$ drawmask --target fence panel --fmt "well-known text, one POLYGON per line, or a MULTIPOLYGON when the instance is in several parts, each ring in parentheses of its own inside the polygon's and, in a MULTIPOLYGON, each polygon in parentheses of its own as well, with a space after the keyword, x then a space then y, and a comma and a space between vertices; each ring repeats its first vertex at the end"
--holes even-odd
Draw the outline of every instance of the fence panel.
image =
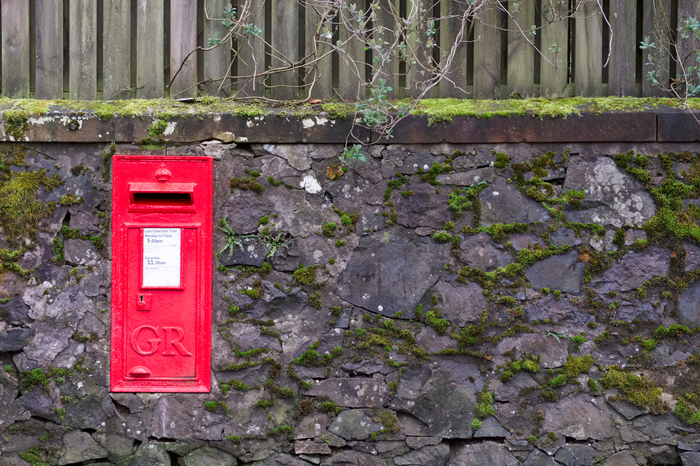
MULTIPOLYGON (((265 49, 264 36, 257 36, 250 32, 245 34, 237 45, 238 49, 237 61, 239 78, 235 84, 237 87, 238 96, 242 97, 259 96, 263 96, 265 91, 263 80, 261 76, 265 69, 265 49)), ((251 8, 251 12, 250 23, 261 29, 265 27, 265 0, 253 0, 250 2, 251 8)))
POLYGON ((642 74, 642 95, 646 97, 659 96, 665 95, 664 91, 647 79, 647 73, 652 70, 656 71, 655 77, 660 83, 664 84, 668 83, 669 73, 670 58, 665 50, 669 45, 669 32, 666 19, 671 17, 671 0, 644 0, 644 14, 642 19, 643 25, 643 37, 649 37, 650 41, 655 43, 656 47, 647 49, 643 51, 642 63, 644 64, 642 74), (646 65, 650 54, 655 65, 654 67, 646 65))
POLYGON ((474 63, 473 93, 475 99, 500 99, 501 60, 501 36, 500 31, 496 26, 500 19, 500 11, 493 9, 483 10, 479 12, 479 19, 475 22, 474 63))
POLYGON ((69 98, 73 100, 95 100, 97 95, 97 4, 92 0, 71 0, 69 7, 70 26, 69 31, 69 98))
POLYGON ((601 1, 579 2, 573 19, 563 2, 548 0, 495 1, 487 4, 432 0, 359 0, 341 3, 329 0, 246 0, 234 5, 233 21, 240 19, 246 25, 233 40, 209 51, 186 56, 202 41, 207 49, 210 38, 223 38, 230 31, 222 23, 229 0, 170 0, 169 18, 164 18, 166 2, 142 0, 103 0, 102 18, 94 0, 70 0, 68 11, 63 11, 64 1, 36 2, 33 19, 30 0, 2 0, 0 28, 2 95, 11 97, 62 98, 66 81, 71 99, 95 99, 103 80, 103 99, 126 98, 196 97, 200 91, 208 95, 247 97, 269 97, 280 101, 309 98, 354 100, 369 97, 365 82, 381 77, 391 89, 388 99, 420 95, 435 63, 447 66, 446 56, 454 52, 446 78, 425 97, 496 99, 510 95, 525 97, 537 95, 536 77, 539 73, 539 95, 550 98, 566 97, 571 76, 576 96, 626 96, 638 94, 637 80, 641 80, 642 96, 665 96, 671 83, 682 93, 682 70, 692 62, 700 41, 680 39, 669 55, 671 37, 686 19, 700 17, 700 3, 696 0, 640 0, 641 15, 634 0, 609 0, 608 18, 603 17, 601 1), (612 26, 607 87, 603 82, 606 44, 602 43, 609 22, 612 26), (637 31, 657 46, 646 50, 640 64, 637 31), (654 86, 646 76, 653 69, 661 86, 654 86), (540 48, 539 69, 535 69, 537 53, 532 47, 537 39, 540 48), (206 14, 203 29, 196 23, 202 9, 206 14), (463 18, 466 5, 475 8, 470 18, 463 18), (268 68, 287 68, 284 72, 266 75, 268 68), (400 55, 399 48, 409 48, 408 56, 400 55), (379 55, 393 46, 394 51, 386 56, 379 55), (434 15, 434 27, 424 22, 434 15), (97 70, 100 53, 104 68, 97 70), (650 54, 655 66, 646 66, 650 54), (458 38, 463 21, 469 22, 458 38), (164 78, 173 77, 171 89, 164 78), (419 17, 418 27, 408 23, 419 17), (440 50, 428 45, 434 39, 440 50), (532 27, 538 24, 542 27, 533 34, 532 27), (103 37, 97 36, 102 25, 103 37), (637 76, 639 66, 644 75, 637 76))
POLYGON ((1 5, 2 11, 1 17, 2 41, 1 49, 2 61, 2 89, 3 95, 13 98, 28 98, 30 94, 30 59, 29 52, 30 48, 29 19, 29 0, 3 0, 1 5))
POLYGON ((197 53, 189 54, 197 47, 197 37, 196 22, 192 20, 197 16, 197 0, 171 0, 170 13, 170 62, 171 78, 170 96, 176 98, 197 97, 197 53))
POLYGON ((137 97, 150 99, 163 97, 164 87, 164 6, 162 1, 155 2, 147 0, 136 0, 137 4, 136 51, 137 97))
MULTIPOLYGON (((698 66, 695 50, 700 50, 700 40, 695 38, 691 35, 689 39, 679 39, 678 58, 683 64, 683 66, 677 66, 677 74, 680 79, 683 73, 683 70, 690 66, 698 66)), ((691 18, 700 19, 700 3, 696 0, 679 0, 678 9, 678 27, 682 28, 685 21, 691 18)), ((689 81, 696 86, 699 84, 697 74, 689 81)))
MULTIPOLYGON (((449 72, 445 74, 445 79, 439 83, 439 96, 442 98, 469 98, 466 94, 469 58, 467 52, 467 37, 469 24, 465 24, 462 37, 456 47, 449 72)), ((440 29, 440 54, 451 54, 451 50, 459 34, 463 21, 467 20, 463 18, 464 10, 460 5, 461 4, 445 1, 440 2, 440 16, 445 19, 441 20, 440 29)))
POLYGON ((602 15, 597 3, 589 2, 581 5, 575 16, 575 27, 574 78, 576 95, 595 97, 603 95, 602 80, 602 15))
POLYGON ((63 99, 63 2, 48 3, 42 2, 36 2, 36 56, 35 99, 63 99))
MULTIPOLYGON (((378 38, 384 42, 391 44, 397 43, 401 39, 397 33, 400 27, 396 20, 400 13, 400 0, 382 0, 378 2, 380 8, 376 13, 376 25, 378 38)), ((381 53, 375 51, 372 58, 377 57, 381 60, 381 65, 377 71, 378 76, 385 80, 385 86, 393 88, 393 90, 387 93, 387 98, 392 99, 398 98, 400 94, 400 59, 395 53, 387 52, 381 52, 384 56, 377 56, 381 53)), ((389 50, 388 46, 383 50, 389 50)))
POLYGON ((534 36, 531 31, 535 24, 535 0, 521 2, 509 2, 508 7, 509 16, 508 27, 508 38, 507 51, 508 55, 507 80, 507 95, 518 94, 521 98, 531 97, 535 94, 534 79, 534 36))
MULTIPOLYGON (((231 91, 228 85, 231 81, 227 78, 222 82, 221 77, 232 75, 231 50, 230 44, 228 41, 209 51, 203 52, 204 68, 204 91, 209 95, 223 97, 230 95, 231 91)), ((228 0, 204 0, 205 9, 204 14, 204 47, 209 48, 209 39, 223 39, 228 32, 227 28, 222 25, 222 13, 224 9, 228 4, 228 0)))
POLYGON ((609 96, 631 96, 635 95, 636 72, 636 53, 638 44, 632 39, 636 37, 637 12, 636 5, 626 0, 611 0, 609 21, 613 21, 614 27, 611 44, 609 71, 609 96))
POLYGON ((103 91, 104 99, 130 99, 131 75, 131 39, 130 35, 131 27, 130 0, 104 0, 103 34, 105 38, 103 45, 103 74, 104 78, 103 91))
POLYGON ((540 76, 540 96, 550 98, 559 98, 568 96, 567 86, 568 82, 568 21, 566 17, 566 9, 564 5, 550 0, 542 0, 541 7, 542 23, 541 35, 542 39, 541 43, 540 76))
MULTIPOLYGON (((299 14, 298 10, 299 6, 296 1, 282 0, 272 0, 272 18, 281 19, 272 27, 271 54, 271 68, 291 67, 298 58, 298 39, 299 29, 298 18, 299 14)), ((299 81, 299 70, 293 70, 273 74, 271 78, 271 98, 278 100, 296 100, 299 81)))

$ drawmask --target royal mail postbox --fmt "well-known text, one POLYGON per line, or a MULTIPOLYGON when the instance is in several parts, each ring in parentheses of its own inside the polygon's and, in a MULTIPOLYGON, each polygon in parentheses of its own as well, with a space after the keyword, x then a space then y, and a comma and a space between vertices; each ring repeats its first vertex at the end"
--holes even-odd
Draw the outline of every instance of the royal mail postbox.
POLYGON ((204 157, 118 156, 113 157, 112 289, 111 390, 118 392, 208 392, 210 388, 212 244, 212 214, 213 172, 212 159, 204 157))

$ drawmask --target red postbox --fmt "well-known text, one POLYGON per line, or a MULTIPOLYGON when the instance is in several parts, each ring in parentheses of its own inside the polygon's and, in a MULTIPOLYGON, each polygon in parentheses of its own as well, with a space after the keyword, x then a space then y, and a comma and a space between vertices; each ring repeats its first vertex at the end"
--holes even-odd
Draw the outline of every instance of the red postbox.
POLYGON ((117 392, 208 392, 210 388, 213 168, 212 159, 205 157, 117 156, 113 157, 112 289, 111 390, 117 392))

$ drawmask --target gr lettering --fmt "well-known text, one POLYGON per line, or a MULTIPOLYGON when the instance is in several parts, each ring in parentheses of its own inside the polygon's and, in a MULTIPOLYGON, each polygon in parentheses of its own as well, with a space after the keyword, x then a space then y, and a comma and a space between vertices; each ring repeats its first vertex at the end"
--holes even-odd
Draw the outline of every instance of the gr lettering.
POLYGON ((143 356, 148 356, 154 354, 158 349, 161 343, 164 343, 163 356, 176 356, 175 350, 182 356, 194 356, 184 346, 181 342, 185 335, 182 329, 177 327, 155 327, 148 325, 143 325, 138 327, 132 332, 131 339, 131 346, 134 351, 143 356), (147 349, 144 349, 140 344, 148 342, 147 349), (164 338, 164 342, 160 336, 162 331, 164 338))

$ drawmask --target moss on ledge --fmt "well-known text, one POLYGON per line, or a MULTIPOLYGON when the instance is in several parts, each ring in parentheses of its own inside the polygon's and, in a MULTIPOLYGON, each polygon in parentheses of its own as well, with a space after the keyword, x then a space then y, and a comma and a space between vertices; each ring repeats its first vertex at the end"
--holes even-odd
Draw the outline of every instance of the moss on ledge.
MULTIPOLYGON (((166 121, 179 117, 209 113, 228 113, 244 117, 257 117, 272 114, 281 116, 304 117, 322 112, 326 113, 332 118, 345 118, 357 113, 354 103, 332 101, 318 105, 290 102, 274 105, 268 102, 256 101, 245 102, 209 97, 204 97, 193 103, 189 103, 168 99, 145 100, 141 99, 106 101, 87 101, 12 99, 0 96, 0 107, 6 120, 17 123, 32 116, 45 114, 58 108, 80 114, 94 114, 105 121, 115 116, 128 117, 154 116, 166 121)), ((666 98, 647 98, 619 97, 587 98, 576 97, 563 99, 536 98, 517 100, 426 99, 421 101, 412 113, 416 115, 427 115, 432 123, 449 122, 456 116, 465 116, 486 119, 496 116, 510 117, 531 114, 538 117, 564 117, 590 112, 597 113, 608 111, 646 111, 662 105, 676 107, 677 101, 666 98)), ((689 99, 688 104, 691 109, 700 109, 700 99, 689 99)))

